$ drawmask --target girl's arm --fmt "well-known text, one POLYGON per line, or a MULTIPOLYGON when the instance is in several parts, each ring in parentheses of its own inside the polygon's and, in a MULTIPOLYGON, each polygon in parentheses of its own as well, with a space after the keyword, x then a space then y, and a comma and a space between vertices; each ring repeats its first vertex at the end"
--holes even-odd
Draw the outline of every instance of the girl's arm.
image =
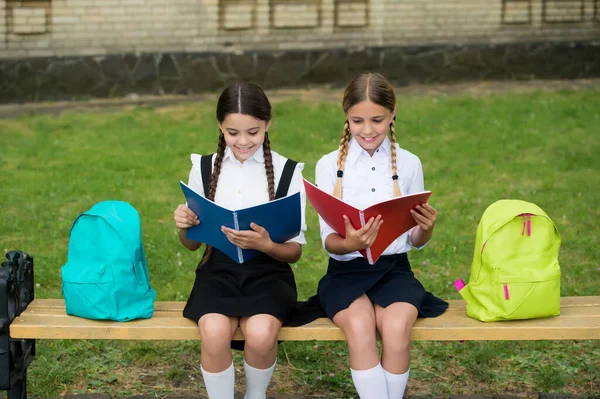
POLYGON ((186 230, 190 227, 196 226, 200 223, 196 214, 184 204, 180 204, 174 212, 174 218, 176 226, 179 230, 179 238, 182 243, 185 247, 191 251, 196 251, 202 244, 202 243, 186 239, 186 230))
MULTIPOLYGON (((182 244, 190 251, 196 251, 203 243, 186 239, 186 230, 191 227, 199 225, 200 222, 196 214, 184 204, 180 204, 174 212, 175 222, 179 230, 179 238, 182 244)), ((202 196, 205 196, 204 187, 202 179, 201 161, 202 157, 198 154, 191 154, 192 166, 189 173, 188 186, 194 191, 198 193, 202 196)))
MULTIPOLYGON (((437 210, 428 204, 426 203, 417 206, 415 210, 411 210, 411 213, 417 225, 410 230, 409 241, 410 245, 416 249, 420 249, 428 243, 432 236, 437 217, 437 210)), ((412 174, 409 181, 409 185, 407 189, 407 193, 410 194, 424 191, 424 181, 422 165, 420 159, 415 156, 415 159, 412 174)))
POLYGON ((431 239, 437 218, 437 210, 430 205, 426 203, 416 207, 416 210, 411 210, 411 213, 418 225, 411 231, 410 241, 414 247, 419 248, 423 246, 431 239))
POLYGON ((263 252, 276 259, 282 262, 290 263, 294 263, 298 261, 302 254, 302 248, 300 244, 296 242, 276 243, 271 241, 271 245, 262 252, 263 252))

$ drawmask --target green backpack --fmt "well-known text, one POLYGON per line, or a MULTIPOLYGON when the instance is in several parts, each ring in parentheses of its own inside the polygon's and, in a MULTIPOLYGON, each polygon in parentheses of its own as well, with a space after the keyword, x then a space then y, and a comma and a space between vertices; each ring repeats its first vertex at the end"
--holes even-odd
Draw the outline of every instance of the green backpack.
POLYGON ((489 206, 483 214, 478 227, 469 284, 467 285, 460 279, 454 283, 459 292, 466 302, 468 316, 485 322, 505 320, 539 318, 560 315, 560 269, 558 259, 560 243, 560 235, 553 222, 544 211, 535 204, 519 200, 500 200, 489 206))

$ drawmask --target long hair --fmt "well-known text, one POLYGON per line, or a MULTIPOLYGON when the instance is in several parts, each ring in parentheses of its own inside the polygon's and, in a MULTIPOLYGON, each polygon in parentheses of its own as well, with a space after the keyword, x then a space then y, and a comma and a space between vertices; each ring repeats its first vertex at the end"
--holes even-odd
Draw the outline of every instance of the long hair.
MULTIPOLYGON (((343 110, 346 115, 351 107, 363 101, 367 100, 383 107, 393 113, 396 105, 396 99, 393 87, 389 81, 379 73, 364 73, 354 78, 345 89, 342 105, 343 110)), ((348 149, 349 143, 352 137, 350 131, 348 120, 345 120, 340 142, 337 164, 337 177, 333 195, 342 199, 342 181, 346 158, 348 154, 348 149)), ((389 135, 391 143, 391 148, 392 176, 394 188, 394 197, 401 196, 402 194, 398 183, 395 126, 395 116, 389 127, 389 135)))
MULTIPOLYGON (((269 101, 263 90, 259 86, 249 83, 242 83, 229 86, 222 93, 219 98, 217 103, 216 116, 218 122, 222 123, 228 114, 237 113, 248 115, 260 120, 267 122, 271 121, 271 106, 269 101)), ((209 190, 206 197, 212 201, 214 201, 226 145, 223 132, 219 131, 218 147, 209 186, 209 190)), ((268 182, 269 200, 273 200, 275 196, 275 191, 274 174, 270 144, 267 131, 265 134, 263 145, 266 177, 268 182)), ((200 264, 205 263, 210 257, 213 251, 212 246, 207 246, 200 264)))

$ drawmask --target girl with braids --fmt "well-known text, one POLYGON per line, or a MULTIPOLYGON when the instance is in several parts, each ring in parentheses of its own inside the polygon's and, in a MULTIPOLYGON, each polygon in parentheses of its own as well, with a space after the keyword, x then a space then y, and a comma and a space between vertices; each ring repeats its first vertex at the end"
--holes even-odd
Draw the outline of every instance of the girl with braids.
MULTIPOLYGON (((215 248, 207 248, 197 269, 195 283, 183 313, 185 317, 197 322, 201 337, 201 369, 210 399, 234 399, 234 374, 231 350, 232 337, 239 325, 245 337, 244 354, 244 367, 246 375, 246 399, 264 399, 275 366, 278 349, 277 335, 282 323, 293 324, 292 315, 296 304, 297 294, 294 276, 288 262, 295 262, 300 258, 305 240, 305 196, 302 180, 303 164, 288 160, 271 149, 267 132, 271 123, 271 106, 262 89, 252 84, 236 84, 225 89, 218 100, 216 113, 219 130, 218 150, 216 154, 204 156, 191 154, 192 165, 188 185, 197 192, 220 205, 232 210, 254 206, 297 192, 301 192, 301 232, 296 238, 284 243, 274 243, 265 228, 251 223, 252 230, 240 231, 222 227, 222 231, 233 244, 241 248, 259 250, 262 254, 242 264, 237 263, 215 248)), ((180 204, 174 212, 175 223, 179 230, 179 239, 188 250, 196 251, 202 243, 187 240, 186 229, 203 222, 185 205, 180 204)))
MULTIPOLYGON (((320 218, 320 232, 323 244, 330 256, 327 274, 320 280, 317 296, 326 314, 343 330, 348 342, 349 360, 353 382, 361 399, 401 399, 408 381, 409 367, 409 346, 412 327, 417 317, 436 317, 446 310, 448 304, 427 292, 413 274, 406 253, 412 248, 420 249, 431 239, 438 212, 426 202, 411 212, 417 225, 390 244, 375 264, 371 265, 358 251, 369 247, 375 239, 382 223, 386 223, 380 216, 367 222, 363 228, 356 230, 345 216, 346 234, 344 239, 320 218), (381 360, 376 346, 377 332, 381 335, 383 343, 381 360)), ((419 158, 397 144, 395 130, 396 100, 392 85, 382 75, 369 73, 360 75, 350 82, 344 93, 343 108, 346 116, 339 149, 322 157, 316 165, 316 182, 319 188, 360 209, 397 196, 424 191, 423 171, 419 158)))

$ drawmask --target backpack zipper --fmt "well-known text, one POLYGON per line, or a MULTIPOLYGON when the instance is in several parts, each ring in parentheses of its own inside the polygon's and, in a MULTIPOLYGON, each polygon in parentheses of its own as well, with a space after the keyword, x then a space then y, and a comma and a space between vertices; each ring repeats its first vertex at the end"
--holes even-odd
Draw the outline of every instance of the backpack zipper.
POLYGON ((507 283, 504 283, 503 288, 504 286, 504 292, 505 300, 509 300, 509 292, 507 283))
POLYGON ((518 215, 523 217, 523 226, 521 235, 525 235, 525 231, 527 228, 527 236, 531 236, 531 218, 532 214, 528 213, 523 213, 523 214, 518 215))

